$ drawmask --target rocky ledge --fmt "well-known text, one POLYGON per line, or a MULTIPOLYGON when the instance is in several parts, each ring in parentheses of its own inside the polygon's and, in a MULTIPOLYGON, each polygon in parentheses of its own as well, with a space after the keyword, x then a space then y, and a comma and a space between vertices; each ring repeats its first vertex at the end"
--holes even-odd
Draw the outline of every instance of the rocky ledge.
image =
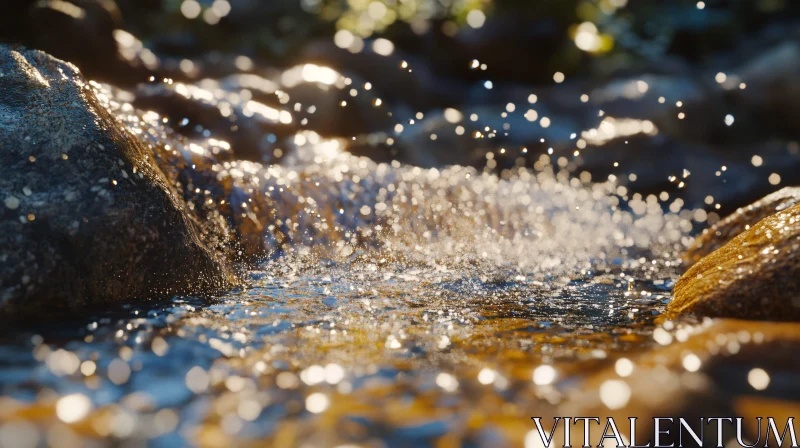
POLYGON ((735 212, 704 231, 701 235, 697 237, 694 243, 686 252, 684 259, 689 267, 704 257, 717 250, 738 235, 745 231, 763 219, 778 212, 786 209, 800 202, 800 187, 787 187, 766 196, 757 202, 741 208, 735 212))
POLYGON ((226 225, 219 220, 198 217, 198 209, 184 200, 183 192, 176 189, 176 181, 161 170, 144 140, 135 137, 100 105, 95 88, 83 79, 76 67, 39 52, 18 47, 0 46, 0 264, 0 312, 5 313, 18 309, 35 310, 72 308, 92 302, 125 301, 184 293, 209 293, 233 286, 237 280, 228 261, 226 225))
POLYGON ((699 237, 694 247, 689 250, 687 256, 690 262, 700 258, 677 282, 674 289, 674 297, 667 310, 678 313, 689 312, 707 316, 771 320, 800 320, 800 202, 800 194, 797 188, 785 188, 739 211, 722 221, 699 237), (699 257, 715 248, 713 252, 701 258, 699 257))

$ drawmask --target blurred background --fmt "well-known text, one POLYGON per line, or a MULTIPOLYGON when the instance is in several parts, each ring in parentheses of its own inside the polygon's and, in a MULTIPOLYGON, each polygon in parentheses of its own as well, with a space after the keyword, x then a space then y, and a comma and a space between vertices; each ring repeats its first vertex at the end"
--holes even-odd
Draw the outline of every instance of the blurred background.
MULTIPOLYGON (((698 217, 704 225, 763 195, 798 180, 800 112, 800 3, 788 0, 629 1, 625 0, 134 0, 14 0, 0 21, 0 38, 44 50, 78 65, 91 78, 131 89, 152 77, 191 83, 249 72, 277 81, 282 88, 265 94, 260 101, 291 111, 294 101, 313 102, 320 111, 287 129, 259 126, 255 133, 239 132, 240 139, 228 136, 241 158, 277 163, 297 128, 308 128, 325 137, 348 138, 350 151, 381 161, 397 160, 422 166, 469 165, 507 176, 517 167, 534 167, 542 155, 583 179, 604 180, 610 176, 620 183, 622 199, 654 197, 666 208, 704 209, 698 217), (304 64, 330 68, 347 76, 353 85, 286 86, 288 69, 304 64)), ((186 104, 175 105, 163 92, 139 90, 136 105, 168 114, 186 113, 186 104)), ((217 133, 232 126, 199 111, 204 128, 217 133)), ((250 87, 238 80, 228 89, 250 87)))

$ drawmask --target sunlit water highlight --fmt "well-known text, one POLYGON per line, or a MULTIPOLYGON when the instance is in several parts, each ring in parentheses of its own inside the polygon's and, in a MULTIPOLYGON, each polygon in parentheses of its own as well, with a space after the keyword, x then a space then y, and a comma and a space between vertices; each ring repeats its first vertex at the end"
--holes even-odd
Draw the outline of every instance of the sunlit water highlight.
MULTIPOLYGON (((268 255, 242 288, 213 299, 177 298, 166 304, 137 304, 3 335, 0 371, 2 393, 0 439, 14 446, 34 446, 39 440, 68 445, 108 437, 165 446, 187 443, 220 446, 268 440, 278 446, 394 443, 420 446, 444 439, 483 446, 520 442, 529 430, 528 416, 556 408, 572 383, 623 353, 653 346, 654 319, 661 313, 678 270, 678 255, 691 223, 646 201, 621 202, 614 183, 582 181, 543 155, 533 170, 520 168, 506 178, 463 167, 424 169, 395 163, 381 164, 348 154, 344 140, 327 140, 310 131, 298 132, 279 166, 232 160, 230 144, 212 137, 191 139, 176 134, 157 113, 135 111, 123 93, 97 86, 104 104, 149 146, 173 179, 183 179, 191 203, 225 208, 246 253, 268 255), (205 188, 215 183, 225 186, 220 192, 205 188)), ((263 115, 266 120, 287 125, 294 121, 277 109, 240 97, 220 109, 263 115)), ((336 82, 335 74, 308 67, 286 74, 287 82, 336 82)), ((202 91, 178 86, 179 94, 204 98, 202 91)))

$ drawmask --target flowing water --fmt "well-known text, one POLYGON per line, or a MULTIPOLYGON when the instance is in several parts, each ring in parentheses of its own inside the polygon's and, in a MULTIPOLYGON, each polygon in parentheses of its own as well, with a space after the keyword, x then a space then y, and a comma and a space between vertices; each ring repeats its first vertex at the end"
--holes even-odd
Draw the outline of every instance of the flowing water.
MULTIPOLYGON (((348 154, 348 140, 324 138, 310 130, 293 130, 283 142, 280 162, 270 165, 235 160, 224 138, 201 128, 179 134, 184 120, 134 109, 131 94, 95 84, 103 103, 154 150, 155 157, 182 179, 189 203, 226 209, 241 240, 242 253, 267 253, 266 259, 246 275, 245 285, 216 298, 176 297, 164 303, 149 301, 87 312, 57 324, 21 325, 0 338, 0 441, 6 446, 56 445, 243 446, 271 443, 275 446, 518 446, 532 428, 529 416, 552 414, 580 381, 620 357, 656 346, 652 335, 679 272, 679 255, 692 224, 684 216, 666 212, 655 197, 621 196, 614 180, 594 183, 544 151, 531 169, 515 168, 500 175, 459 166, 424 169, 398 163, 381 163, 348 154)), ((302 116, 261 103, 251 91, 278 92, 304 75, 306 84, 345 87, 347 78, 317 67, 271 80, 251 77, 248 97, 224 82, 206 81, 195 86, 160 82, 185 97, 198 97, 231 116, 253 117, 277 129, 291 129, 302 116)))

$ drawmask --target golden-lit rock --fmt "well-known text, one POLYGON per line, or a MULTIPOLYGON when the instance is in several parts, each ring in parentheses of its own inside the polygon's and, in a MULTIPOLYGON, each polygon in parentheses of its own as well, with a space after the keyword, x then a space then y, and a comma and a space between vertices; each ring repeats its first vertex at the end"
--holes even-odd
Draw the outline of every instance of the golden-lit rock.
POLYGON ((800 187, 786 187, 765 197, 754 203, 742 208, 703 231, 701 235, 697 237, 692 247, 688 249, 683 258, 689 267, 707 255, 720 248, 732 239, 764 218, 800 202, 800 187))
MULTIPOLYGON (((673 291, 674 299, 668 304, 668 311, 678 313, 690 312, 705 316, 719 316, 769 320, 800 320, 800 204, 795 204, 761 220, 717 250, 694 264, 677 282, 673 291)), ((728 229, 740 224, 730 224, 722 228, 728 229)), ((777 200, 773 199, 769 202, 774 204, 777 200)), ((761 212, 756 210, 750 216, 761 212)))

